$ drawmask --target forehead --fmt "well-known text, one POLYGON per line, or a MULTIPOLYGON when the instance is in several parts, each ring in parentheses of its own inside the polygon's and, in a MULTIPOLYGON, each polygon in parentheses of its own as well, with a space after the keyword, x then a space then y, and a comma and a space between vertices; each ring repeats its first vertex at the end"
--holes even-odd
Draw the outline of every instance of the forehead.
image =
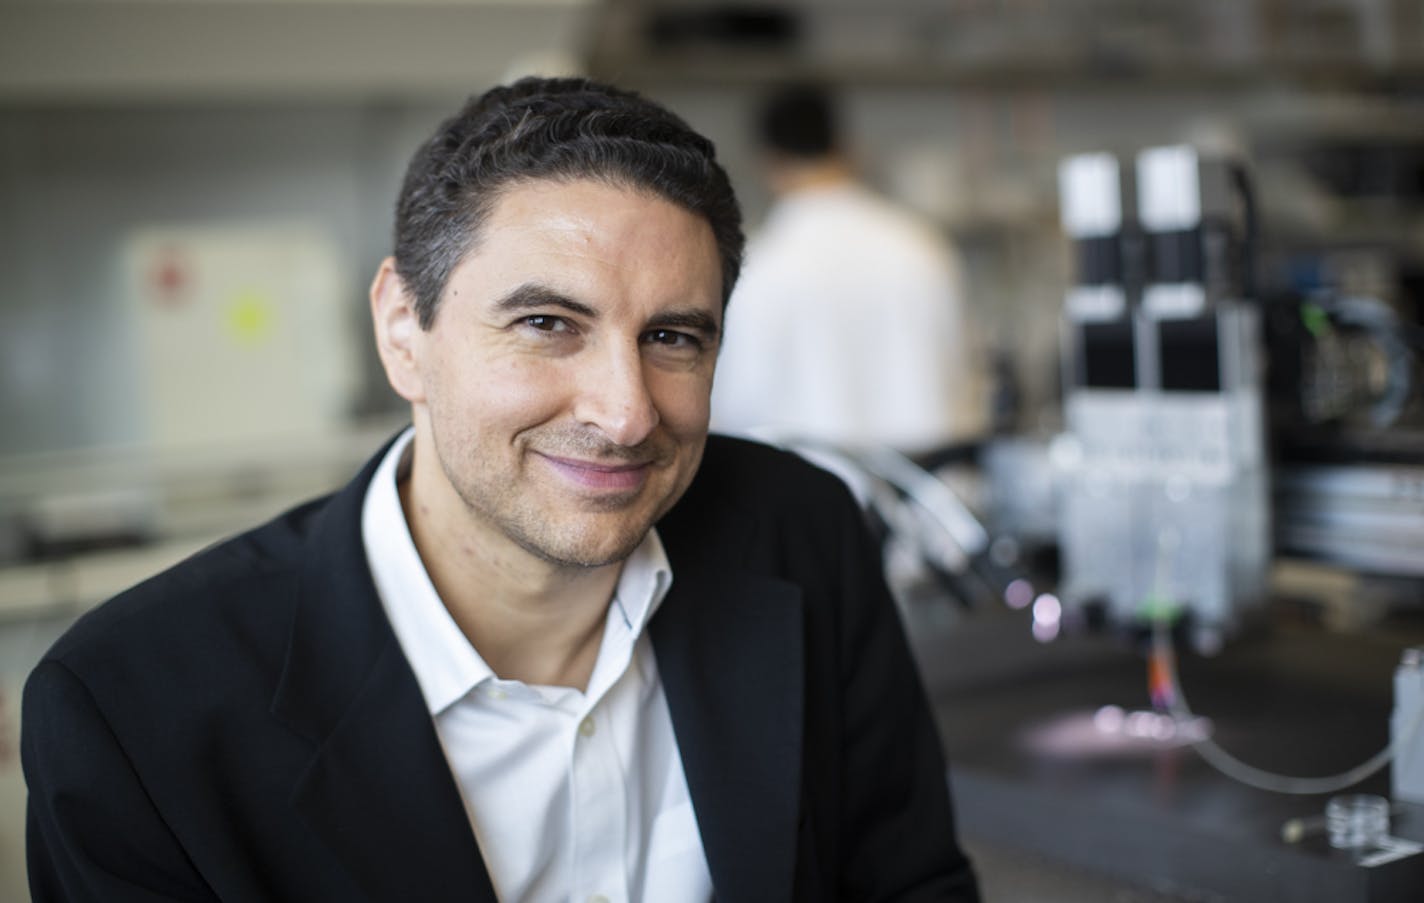
POLYGON ((592 180, 534 180, 510 186, 497 198, 477 232, 476 240, 450 274, 441 294, 440 308, 462 310, 477 316, 493 316, 516 293, 533 289, 558 295, 608 317, 625 318, 636 325, 671 312, 700 311, 720 325, 722 308, 720 259, 711 226, 704 218, 649 191, 592 180))
POLYGON ((675 262, 702 277, 707 263, 718 266, 716 241, 709 223, 702 217, 644 188, 589 179, 565 181, 535 180, 519 182, 505 188, 494 203, 470 251, 470 257, 502 257, 511 262, 532 256, 543 258, 546 265, 561 260, 614 266, 654 261, 675 262))
POLYGON ((590 179, 570 181, 529 181, 512 186, 503 191, 478 231, 477 240, 451 274, 443 304, 462 296, 466 302, 493 301, 520 286, 538 285, 599 309, 642 310, 642 316, 673 306, 705 309, 721 321, 722 271, 715 237, 707 220, 649 191, 590 179))

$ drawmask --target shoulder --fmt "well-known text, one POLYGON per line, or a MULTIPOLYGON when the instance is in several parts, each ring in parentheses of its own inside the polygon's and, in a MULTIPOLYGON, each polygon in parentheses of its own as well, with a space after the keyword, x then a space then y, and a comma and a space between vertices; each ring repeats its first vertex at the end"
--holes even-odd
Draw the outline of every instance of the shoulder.
POLYGON ((876 251, 897 255, 897 263, 914 262, 927 267, 938 268, 957 265, 957 251, 946 230, 924 213, 866 188, 858 188, 849 195, 844 214, 858 224, 860 240, 874 246, 876 251))
POLYGON ((84 615, 49 651, 45 657, 82 673, 87 667, 105 672, 153 653, 164 666, 147 669, 153 674, 180 675, 194 669, 215 677, 219 658, 227 664, 252 664, 267 672, 284 651, 304 571, 323 578, 333 569, 351 569, 365 566, 360 534, 360 512, 368 483, 396 436, 391 438, 343 489, 292 508, 260 526, 216 544, 129 589, 84 615))
POLYGON ((326 499, 318 499, 293 509, 256 528, 220 542, 135 585, 82 616, 50 649, 45 659, 59 661, 79 673, 102 667, 120 653, 125 658, 160 653, 169 659, 188 650, 198 655, 217 637, 227 637, 230 642, 255 635, 284 632, 302 553, 312 522, 322 514, 326 499))
POLYGON ((657 527, 674 558, 689 554, 720 559, 760 560, 768 557, 785 557, 791 549, 822 552, 841 545, 849 534, 862 526, 862 513, 843 481, 793 453, 748 440, 715 435, 709 437, 701 468, 686 494, 657 527))
POLYGON ((744 510, 763 510, 771 508, 798 507, 828 502, 837 505, 850 501, 850 494, 841 480, 794 453, 751 440, 713 434, 709 436, 702 463, 689 495, 696 489, 694 500, 724 504, 744 510))

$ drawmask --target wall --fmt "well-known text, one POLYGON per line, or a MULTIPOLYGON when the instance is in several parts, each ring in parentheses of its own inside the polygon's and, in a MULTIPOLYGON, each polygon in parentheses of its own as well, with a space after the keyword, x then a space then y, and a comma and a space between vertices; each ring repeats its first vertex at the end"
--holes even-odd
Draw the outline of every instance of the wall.
MULTIPOLYGON (((1048 431, 1059 425, 1058 313, 1071 268, 1058 220, 1057 165, 1064 156, 1083 151, 1111 150, 1127 157, 1146 147, 1183 142, 1244 155, 1256 181, 1265 236, 1326 245, 1348 235, 1352 244, 1368 246, 1389 238, 1387 254, 1403 260, 1424 261, 1424 209, 1417 198, 1359 208, 1342 202, 1302 170, 1303 158, 1335 140, 1424 142, 1424 102, 1407 90, 1373 90, 1300 84, 1267 78, 1208 80, 1188 78, 1177 81, 1066 81, 1060 86, 1034 83, 934 84, 886 79, 844 86, 842 95, 849 142, 868 178, 885 192, 926 213, 959 242, 968 262, 971 304, 983 359, 1005 354, 1023 397, 1018 427, 1048 431)), ((643 85, 713 136, 739 188, 753 229, 768 203, 748 134, 758 89, 747 80, 730 78, 698 86, 687 80, 643 85)))
MULTIPOLYGON (((410 108, 300 106, 287 108, 119 109, 0 111, 0 190, 6 199, 0 221, 0 269, 9 274, 0 298, 0 417, 11 427, 0 433, 0 455, 75 447, 133 443, 142 440, 133 346, 124 314, 124 279, 118 268, 120 250, 133 231, 145 227, 253 223, 307 223, 330 236, 351 272, 351 335, 365 337, 365 281, 389 246, 389 220, 403 158, 436 118, 438 111, 410 108)), ((373 386, 364 405, 377 405, 380 394, 373 386)))

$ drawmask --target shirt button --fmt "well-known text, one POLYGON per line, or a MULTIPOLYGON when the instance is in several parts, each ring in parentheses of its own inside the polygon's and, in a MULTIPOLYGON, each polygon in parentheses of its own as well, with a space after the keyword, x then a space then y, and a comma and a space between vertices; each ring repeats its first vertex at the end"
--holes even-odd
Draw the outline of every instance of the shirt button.
MULTIPOLYGON (((589 738, 595 734, 596 726, 593 716, 588 716, 579 724, 579 732, 584 738, 589 738)), ((594 900, 599 898, 591 898, 590 903, 594 900)), ((608 903, 605 899, 603 903, 608 903)))
POLYGON ((501 700, 505 699, 507 695, 506 691, 498 687, 491 687, 488 692, 488 696, 492 699, 497 700, 501 700))
POLYGON ((608 898, 600 894, 596 894, 588 898, 588 903, 610 903, 608 898))

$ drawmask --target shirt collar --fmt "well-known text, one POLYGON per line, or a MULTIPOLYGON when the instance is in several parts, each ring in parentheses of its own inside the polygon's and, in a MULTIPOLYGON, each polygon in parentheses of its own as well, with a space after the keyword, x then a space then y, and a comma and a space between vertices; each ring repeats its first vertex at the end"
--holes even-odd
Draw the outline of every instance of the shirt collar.
MULTIPOLYGON (((463 634, 440 599, 419 556, 403 512, 397 483, 408 471, 414 430, 410 427, 393 442, 367 487, 362 516, 363 542, 377 594, 415 676, 432 715, 439 714, 484 681, 495 679, 495 674, 463 634)), ((622 643, 609 643, 611 636, 622 635, 635 643, 662 602, 672 582, 672 571, 656 529, 651 529, 624 563, 607 616, 603 640, 589 688, 591 694, 601 695, 600 685, 610 684, 626 665, 626 650, 619 665, 606 660, 622 643)))

